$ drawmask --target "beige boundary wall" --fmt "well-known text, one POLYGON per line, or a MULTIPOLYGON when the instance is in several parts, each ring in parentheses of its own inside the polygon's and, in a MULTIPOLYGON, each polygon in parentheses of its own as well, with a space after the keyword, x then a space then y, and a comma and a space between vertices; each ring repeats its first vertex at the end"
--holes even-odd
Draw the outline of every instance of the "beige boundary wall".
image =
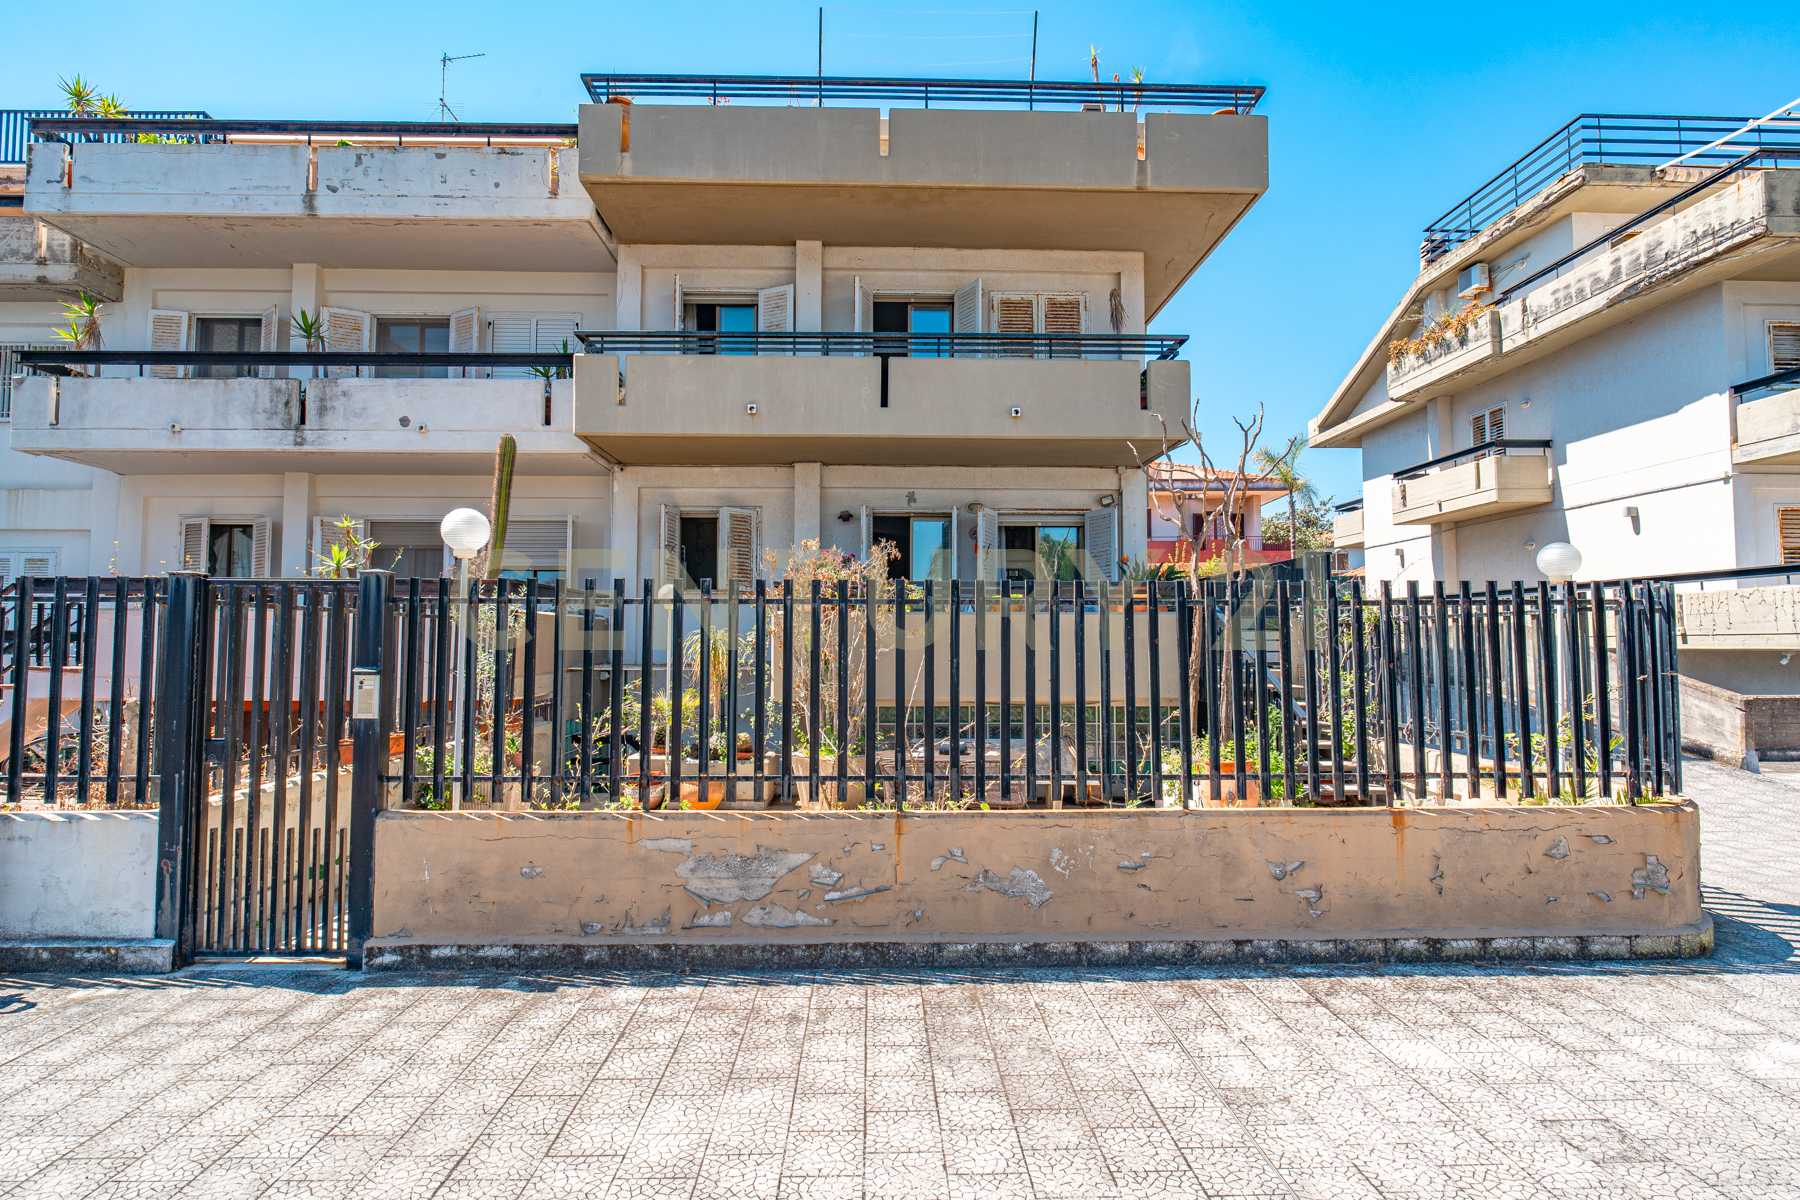
POLYGON ((377 822, 372 967, 518 960, 779 962, 929 959, 1615 957, 1705 953, 1711 929, 1699 903, 1698 811, 1683 803, 1636 807, 1047 811, 1020 813, 383 813, 377 822))

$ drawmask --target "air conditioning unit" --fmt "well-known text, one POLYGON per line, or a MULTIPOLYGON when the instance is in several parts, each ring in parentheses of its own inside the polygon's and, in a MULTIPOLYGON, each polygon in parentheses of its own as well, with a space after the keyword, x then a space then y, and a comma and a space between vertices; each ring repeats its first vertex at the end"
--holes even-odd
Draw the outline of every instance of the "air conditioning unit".
POLYGON ((1483 262, 1477 262, 1463 269, 1458 275, 1457 290, 1460 297, 1466 300, 1477 300, 1491 293, 1492 287, 1489 265, 1483 262))

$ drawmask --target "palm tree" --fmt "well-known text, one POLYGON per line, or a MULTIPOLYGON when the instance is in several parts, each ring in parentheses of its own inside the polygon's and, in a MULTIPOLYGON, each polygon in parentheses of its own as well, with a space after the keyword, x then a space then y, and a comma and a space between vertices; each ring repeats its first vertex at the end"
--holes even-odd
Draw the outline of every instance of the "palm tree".
POLYGON ((77 73, 72 79, 59 79, 59 86, 63 93, 67 102, 68 111, 73 115, 79 117, 90 117, 95 115, 99 97, 92 86, 77 73))
POLYGON ((1310 507, 1317 502, 1318 493, 1311 481, 1298 471, 1298 461, 1307 444, 1304 435, 1296 435, 1289 441, 1284 449, 1278 453, 1262 448, 1257 449, 1254 456, 1257 468, 1264 477, 1279 482, 1287 491, 1290 545, 1297 549, 1298 526, 1297 509, 1302 503, 1310 507))

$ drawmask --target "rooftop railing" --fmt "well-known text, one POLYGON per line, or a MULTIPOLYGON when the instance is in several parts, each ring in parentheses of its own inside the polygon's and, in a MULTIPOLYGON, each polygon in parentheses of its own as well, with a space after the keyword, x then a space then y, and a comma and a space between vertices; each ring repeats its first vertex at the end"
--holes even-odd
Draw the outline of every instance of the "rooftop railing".
POLYGON ((19 368, 42 374, 67 376, 86 373, 79 368, 134 366, 141 377, 158 368, 192 371, 204 378, 255 377, 259 371, 280 369, 326 371, 333 377, 358 377, 379 370, 387 377, 435 377, 437 372, 507 369, 567 376, 574 357, 568 353, 430 352, 426 353, 305 351, 231 352, 128 350, 67 350, 51 348, 18 350, 15 357, 19 368))
POLYGON ((1045 81, 977 79, 794 76, 727 76, 583 73, 582 82, 595 103, 618 99, 666 101, 692 100, 715 104, 742 102, 823 107, 829 102, 917 107, 1099 108, 1124 112, 1151 109, 1204 109, 1242 114, 1252 112, 1265 90, 1255 85, 1163 84, 1136 82, 1045 81))
MULTIPOLYGON (((135 132, 128 138, 127 131, 118 120, 97 118, 73 118, 66 110, 46 109, 0 109, 0 165, 24 164, 26 157, 26 149, 31 139, 30 124, 36 120, 59 119, 68 120, 83 127, 82 132, 92 135, 94 140, 118 142, 135 139, 135 132)), ((169 110, 133 113, 133 119, 159 121, 205 118, 209 115, 202 111, 169 110)))
POLYGON ((651 353, 702 355, 782 355, 1112 359, 1148 357, 1163 361, 1175 358, 1187 340, 1186 335, 971 333, 936 334, 836 332, 582 331, 575 333, 590 353, 651 353))
POLYGON ((106 120, 73 118, 63 114, 46 114, 29 119, 30 136, 37 140, 57 142, 130 141, 142 135, 173 141, 204 143, 259 142, 324 144, 377 142, 397 145, 459 143, 480 144, 559 143, 576 138, 578 126, 571 123, 495 123, 335 120, 259 120, 196 118, 196 114, 134 114, 130 117, 106 120))
POLYGON ((1394 472, 1395 480, 1408 480, 1418 478, 1432 471, 1485 457, 1514 453, 1531 454, 1547 453, 1552 444, 1551 440, 1500 439, 1487 441, 1471 447, 1449 453, 1394 472))
MULTIPOLYGON (((1701 148, 1742 128, 1750 119, 1741 117, 1581 114, 1523 154, 1425 227, 1422 256, 1426 264, 1434 261, 1515 210, 1549 184, 1582 165, 1594 163, 1654 166, 1701 148)), ((1790 125, 1764 125, 1689 159, 1690 166, 1724 166, 1757 149, 1800 149, 1800 128, 1790 125)))

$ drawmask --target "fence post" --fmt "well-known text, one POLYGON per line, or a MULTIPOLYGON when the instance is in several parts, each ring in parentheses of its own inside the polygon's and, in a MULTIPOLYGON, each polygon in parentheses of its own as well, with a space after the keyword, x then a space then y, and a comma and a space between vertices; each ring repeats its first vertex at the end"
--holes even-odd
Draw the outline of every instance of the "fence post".
POLYGON ((392 710, 381 698, 387 655, 388 610, 393 574, 383 570, 364 570, 360 576, 352 649, 351 717, 352 759, 346 965, 354 970, 363 967, 363 947, 372 930, 375 815, 382 805, 382 779, 388 755, 387 713, 392 710))
POLYGON ((155 903, 155 937, 173 942, 172 965, 178 967, 192 961, 194 944, 193 909, 188 897, 193 869, 194 814, 205 794, 206 774, 202 744, 205 732, 206 657, 208 628, 206 598, 207 581, 203 573, 183 571, 169 575, 168 594, 162 618, 160 668, 153 692, 159 803, 158 850, 155 903))

